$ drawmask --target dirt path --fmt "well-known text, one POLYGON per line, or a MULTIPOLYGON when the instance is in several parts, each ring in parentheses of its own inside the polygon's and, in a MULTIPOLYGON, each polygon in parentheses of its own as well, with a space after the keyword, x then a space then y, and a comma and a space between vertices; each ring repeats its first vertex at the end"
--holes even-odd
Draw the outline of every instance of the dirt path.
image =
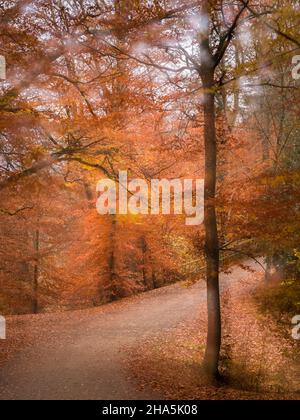
MULTIPOLYGON (((146 389, 142 392, 137 390, 135 385, 125 374, 123 368, 124 347, 133 346, 141 339, 175 327, 181 322, 194 318, 199 310, 199 305, 206 305, 206 294, 204 282, 200 282, 191 287, 187 288, 180 284, 153 291, 95 309, 58 314, 52 314, 33 316, 11 317, 8 321, 8 340, 12 339, 11 334, 25 334, 29 343, 24 343, 23 350, 14 355, 2 368, 0 374, 0 399, 94 399, 98 400, 121 399, 152 399, 161 397, 146 389)), ((248 271, 235 267, 230 275, 221 274, 221 287, 223 291, 233 284, 240 283, 241 292, 246 294, 251 286, 251 276, 248 271)), ((249 262, 250 267, 256 271, 262 271, 262 267, 254 262, 249 262)))

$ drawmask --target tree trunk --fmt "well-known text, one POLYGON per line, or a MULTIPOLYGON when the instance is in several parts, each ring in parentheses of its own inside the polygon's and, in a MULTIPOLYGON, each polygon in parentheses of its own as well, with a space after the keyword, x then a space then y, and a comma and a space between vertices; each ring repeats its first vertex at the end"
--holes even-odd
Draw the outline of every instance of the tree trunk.
POLYGON ((208 69, 202 76, 203 86, 205 90, 204 107, 204 129, 205 151, 205 217, 204 221, 205 229, 205 244, 207 292, 208 328, 207 340, 205 356, 203 364, 204 370, 208 378, 213 379, 219 376, 218 366, 221 343, 221 316, 219 286, 219 244, 215 203, 216 191, 217 163, 216 122, 214 82, 214 69, 208 69))
POLYGON ((116 263, 116 242, 117 220, 116 215, 110 215, 111 221, 111 225, 110 240, 111 242, 109 260, 109 272, 108 297, 108 301, 114 301, 120 297, 120 290, 118 282, 117 270, 116 263))
POLYGON ((144 290, 149 290, 149 286, 147 272, 147 255, 148 249, 147 242, 144 236, 143 235, 140 239, 141 248, 142 254, 142 280, 144 288, 144 290))

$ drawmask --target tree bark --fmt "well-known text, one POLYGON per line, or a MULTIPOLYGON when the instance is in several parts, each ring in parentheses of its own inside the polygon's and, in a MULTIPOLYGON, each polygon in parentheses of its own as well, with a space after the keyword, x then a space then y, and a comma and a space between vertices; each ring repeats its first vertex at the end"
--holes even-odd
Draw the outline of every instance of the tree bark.
POLYGON ((204 370, 207 376, 211 379, 217 378, 219 375, 218 367, 221 344, 221 316, 219 286, 219 244, 215 201, 216 193, 217 163, 216 121, 214 83, 214 69, 207 69, 202 75, 203 86, 205 91, 204 98, 204 129, 205 151, 205 198, 204 196, 205 214, 204 222, 205 228, 205 245, 207 292, 208 328, 206 350, 203 365, 204 370))
POLYGON ((144 236, 141 236, 140 241, 141 248, 142 254, 142 279, 143 285, 145 290, 149 290, 149 285, 147 273, 147 255, 148 249, 147 242, 144 236))

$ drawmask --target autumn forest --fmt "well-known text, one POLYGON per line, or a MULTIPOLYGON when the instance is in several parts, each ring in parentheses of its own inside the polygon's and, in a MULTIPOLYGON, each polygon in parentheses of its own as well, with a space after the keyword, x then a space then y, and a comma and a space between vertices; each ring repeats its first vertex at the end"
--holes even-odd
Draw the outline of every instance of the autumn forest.
POLYGON ((300 1, 273 0, 0 0, 0 399, 195 400, 218 399, 299 399, 300 391, 300 77, 300 1))

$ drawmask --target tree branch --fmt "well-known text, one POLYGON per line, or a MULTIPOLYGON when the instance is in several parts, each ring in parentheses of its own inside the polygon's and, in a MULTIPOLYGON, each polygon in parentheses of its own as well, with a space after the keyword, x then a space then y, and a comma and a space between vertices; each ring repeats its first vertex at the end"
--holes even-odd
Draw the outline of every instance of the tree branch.
POLYGON ((213 58, 214 60, 214 65, 215 69, 217 67, 224 56, 231 42, 232 38, 233 38, 237 27, 241 16, 248 6, 249 0, 243 2, 243 5, 237 14, 231 26, 225 34, 223 35, 216 53, 215 53, 213 58))

